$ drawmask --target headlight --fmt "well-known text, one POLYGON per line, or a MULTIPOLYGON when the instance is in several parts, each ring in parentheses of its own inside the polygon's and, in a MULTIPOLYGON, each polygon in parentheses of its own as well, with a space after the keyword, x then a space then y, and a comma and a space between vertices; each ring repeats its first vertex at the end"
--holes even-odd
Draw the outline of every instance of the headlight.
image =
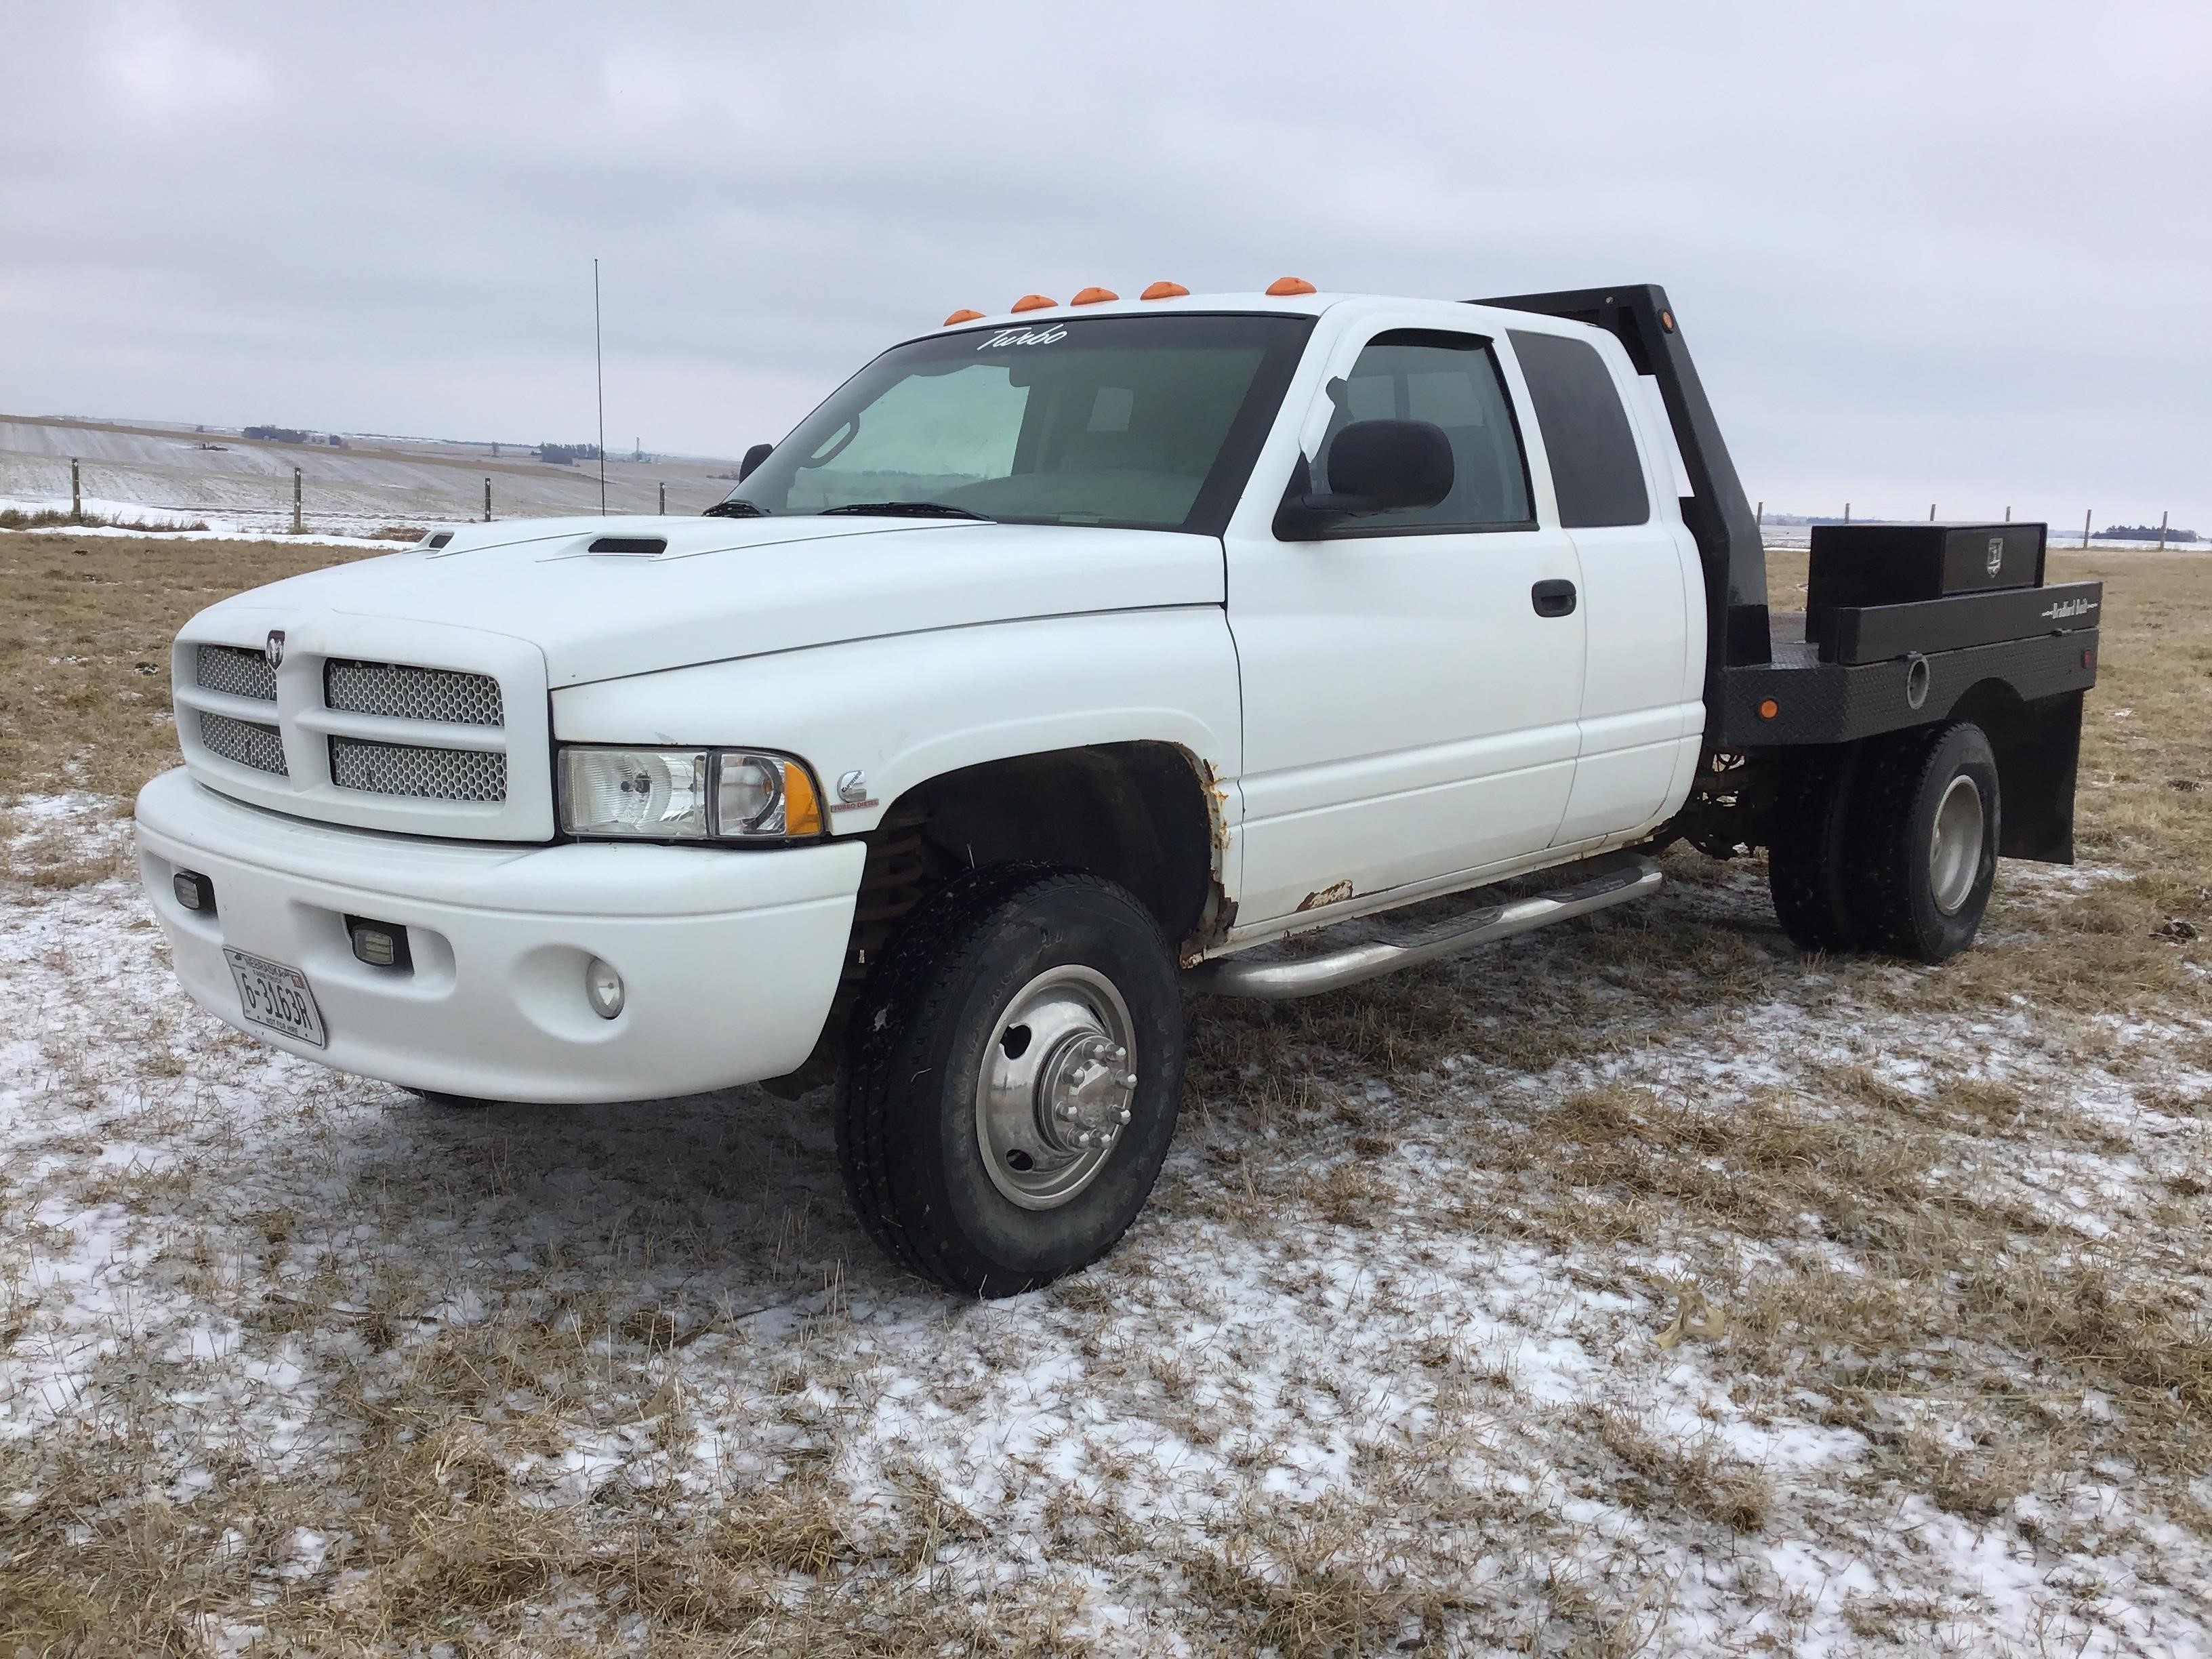
POLYGON ((819 835, 823 826, 818 793, 805 764, 787 756, 722 750, 563 746, 557 754, 560 819, 564 832, 584 837, 651 840, 781 839, 819 835))

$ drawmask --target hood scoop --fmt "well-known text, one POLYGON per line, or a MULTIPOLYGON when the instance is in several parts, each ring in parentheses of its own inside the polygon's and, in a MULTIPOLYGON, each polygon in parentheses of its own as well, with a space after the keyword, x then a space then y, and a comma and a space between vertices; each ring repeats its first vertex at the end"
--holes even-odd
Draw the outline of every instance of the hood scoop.
POLYGON ((665 553, 668 543, 662 538, 611 536, 602 536, 591 542, 585 550, 587 554, 644 556, 659 556, 665 553))

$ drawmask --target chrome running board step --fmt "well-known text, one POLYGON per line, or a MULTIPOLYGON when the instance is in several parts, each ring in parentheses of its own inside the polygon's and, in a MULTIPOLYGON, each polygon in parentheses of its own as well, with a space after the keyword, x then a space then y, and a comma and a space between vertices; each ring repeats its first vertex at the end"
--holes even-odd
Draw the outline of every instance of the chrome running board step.
POLYGON ((1185 974, 1188 987, 1211 994, 1271 1000, 1291 999, 1334 990, 1481 945, 1541 928, 1617 904, 1656 894, 1663 884, 1660 866, 1648 857, 1613 855, 1565 868, 1589 872, 1573 884, 1524 897, 1496 900, 1427 927, 1321 955, 1258 961, 1233 957, 1204 962, 1185 974))

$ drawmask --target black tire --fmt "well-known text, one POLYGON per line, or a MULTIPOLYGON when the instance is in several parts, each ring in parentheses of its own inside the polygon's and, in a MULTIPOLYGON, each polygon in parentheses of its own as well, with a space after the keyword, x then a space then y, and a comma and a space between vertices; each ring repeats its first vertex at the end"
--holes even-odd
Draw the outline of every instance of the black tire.
POLYGON ((1778 793, 1768 853, 1769 884, 1776 915, 1786 935, 1803 951, 1826 953, 1852 950, 1861 944, 1861 931, 1854 916, 1847 883, 1845 847, 1858 755, 1856 745, 1801 750, 1789 757, 1778 793))
MULTIPOLYGON (((1043 1285, 1098 1260, 1119 1241, 1148 1199, 1174 1131, 1184 1066, 1183 1003, 1173 956, 1149 912, 1121 887, 1092 876, 1030 864, 965 873, 924 902, 881 960, 854 1009, 835 1116, 836 1149, 851 1200, 870 1236, 898 1263, 957 1293, 997 1298, 1043 1285), (1127 1026, 1121 1052, 1138 1081, 1127 1091, 1119 1071, 1107 1079, 1110 1100, 1128 1114, 1098 1152, 1048 1148, 1034 1166, 1015 1147, 994 1176, 984 1149, 985 1059, 992 1045, 1019 1064, 1029 1027, 1005 1024, 1032 988, 1068 974, 1108 983, 1120 1011, 1101 1018, 1127 1026), (1009 1196, 1001 1183, 1047 1181, 1062 1155, 1067 1179, 1087 1181, 1047 1207, 1027 1207, 1009 1196)), ((1060 1078, 1041 1048, 1031 1066, 1060 1078)), ((1053 1052, 1097 1039, 1076 1033, 1053 1052)))
POLYGON ((1969 721, 1895 733, 1869 744, 1850 808, 1845 876, 1865 946, 1934 965, 1969 946, 1978 932, 1993 887, 2001 832, 1998 777, 1993 752, 1984 732, 1969 721), (1939 813, 1951 830, 1938 845, 1939 813))

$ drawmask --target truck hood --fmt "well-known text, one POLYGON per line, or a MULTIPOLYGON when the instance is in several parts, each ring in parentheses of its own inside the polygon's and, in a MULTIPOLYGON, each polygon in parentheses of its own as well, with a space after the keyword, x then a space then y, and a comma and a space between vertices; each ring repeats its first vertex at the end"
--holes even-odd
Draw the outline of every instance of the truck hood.
POLYGON ((550 520, 466 526, 446 543, 312 572, 241 594, 202 613, 210 622, 231 611, 325 613, 338 639, 347 616, 459 625, 524 639, 544 652, 552 687, 871 637, 1059 615, 1224 602, 1223 550, 1213 538, 1178 532, 945 520, 799 516, 753 520, 647 517, 550 520), (645 550, 592 551, 609 540, 645 544, 645 550))

